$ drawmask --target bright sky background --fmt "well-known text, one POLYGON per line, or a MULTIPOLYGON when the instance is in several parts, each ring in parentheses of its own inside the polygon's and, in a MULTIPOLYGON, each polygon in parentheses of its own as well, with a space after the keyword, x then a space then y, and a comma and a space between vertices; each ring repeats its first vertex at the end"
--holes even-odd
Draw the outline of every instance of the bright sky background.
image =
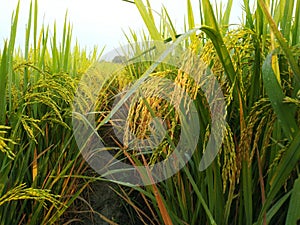
MULTIPOLYGON (((141 18, 135 5, 119 0, 38 0, 39 8, 39 26, 43 23, 50 26, 50 31, 53 30, 54 21, 57 21, 57 29, 61 35, 66 11, 68 10, 68 18, 73 26, 73 45, 77 39, 81 47, 86 47, 89 51, 96 45, 100 48, 106 46, 106 52, 112 49, 117 48, 122 44, 127 44, 123 34, 122 29, 128 34, 130 28, 138 32, 145 27, 141 18)), ((150 0, 152 8, 156 11, 160 13, 162 4, 165 5, 179 33, 183 30, 183 19, 186 14, 186 0, 150 0)), ((4 40, 9 37, 12 12, 15 10, 18 0, 0 0, 0 48, 2 48, 4 40)), ((17 45, 24 46, 25 32, 25 27, 28 19, 30 0, 20 0, 20 14, 18 28, 17 45)), ((231 21, 233 23, 238 23, 242 14, 241 4, 242 0, 234 0, 231 21)), ((192 0, 192 4, 195 10, 195 18, 199 17, 198 5, 199 0, 192 0)))

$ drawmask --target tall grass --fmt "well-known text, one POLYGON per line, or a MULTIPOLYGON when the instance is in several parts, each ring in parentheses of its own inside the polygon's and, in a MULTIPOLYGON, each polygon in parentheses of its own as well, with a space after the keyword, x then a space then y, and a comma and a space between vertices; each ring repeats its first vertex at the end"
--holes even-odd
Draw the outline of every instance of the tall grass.
MULTIPOLYGON (((300 157, 299 108, 299 59, 300 55, 299 30, 299 13, 300 1, 269 1, 257 0, 254 12, 249 11, 253 8, 248 0, 244 0, 245 22, 237 27, 232 27, 229 23, 232 1, 228 2, 225 12, 215 12, 209 0, 201 0, 199 4, 202 24, 199 28, 200 35, 192 34, 182 47, 189 49, 208 65, 221 85, 227 105, 227 112, 225 136, 218 156, 206 170, 199 172, 199 166, 210 132, 210 120, 206 102, 200 88, 198 89, 195 102, 199 110, 199 118, 201 126, 198 148, 189 162, 182 170, 172 177, 159 183, 144 187, 132 187, 140 192, 150 213, 145 216, 139 203, 134 204, 129 194, 123 192, 123 196, 135 209, 144 223, 161 224, 299 224, 300 214, 294 209, 299 203, 299 161, 300 157)), ((166 10, 162 19, 162 26, 157 26, 152 15, 150 1, 134 0, 147 27, 151 39, 173 41, 179 36, 166 10)), ((141 125, 147 110, 136 111, 146 106, 150 114, 156 112, 155 103, 149 100, 133 106, 134 113, 128 120, 141 125)), ((168 71, 172 71, 174 82, 187 82, 182 87, 189 89, 192 84, 180 79, 176 69, 172 68, 161 70, 157 67, 154 75, 162 76, 168 71)), ((191 3, 187 0, 187 30, 195 28, 195 17, 191 3)), ((127 76, 137 78, 146 70, 139 70, 146 63, 140 63, 127 70, 127 76)), ((129 161, 135 165, 145 165, 145 158, 126 154, 129 161)), ((176 142, 176 134, 173 139, 160 148, 161 154, 172 150, 171 146, 176 142)), ((171 124, 180 122, 173 116, 171 124)), ((146 129, 145 127, 138 129, 132 126, 135 132, 146 129)), ((137 35, 133 33, 133 40, 137 41, 137 35)), ((118 85, 114 84, 114 88, 118 89, 118 85)), ((168 131, 172 133, 172 126, 168 131)))
MULTIPOLYGON (((1 62, 0 67, 0 156, 0 224, 59 224, 63 222, 61 218, 67 209, 77 197, 88 183, 84 184, 77 175, 82 175, 86 168, 75 142, 70 124, 72 112, 71 106, 74 93, 79 79, 92 62, 96 60, 97 55, 96 51, 90 57, 86 51, 81 51, 78 44, 71 50, 72 28, 65 19, 62 40, 57 37, 55 24, 52 31, 53 37, 49 35, 49 27, 42 26, 39 32, 38 27, 38 0, 30 4, 28 20, 26 31, 24 54, 20 51, 16 51, 15 40, 18 28, 19 3, 12 18, 11 33, 8 41, 6 41, 0 55, 1 62)), ((74 220, 76 215, 71 216, 74 220)))
MULTIPOLYGON (((137 82, 130 87, 136 88, 147 85, 146 77, 159 77, 169 79, 192 96, 198 113, 200 128, 197 148, 189 162, 178 172, 166 180, 143 187, 119 182, 121 188, 119 194, 136 212, 141 222, 148 224, 299 224, 299 161, 300 157, 299 108, 299 78, 300 38, 299 0, 257 1, 255 11, 251 12, 250 0, 244 0, 245 22, 237 27, 230 26, 229 21, 233 1, 228 1, 224 12, 215 10, 209 0, 200 0, 198 6, 193 6, 190 0, 186 1, 187 7, 186 32, 195 29, 195 18, 194 7, 199 7, 201 26, 197 28, 199 33, 192 32, 188 37, 177 31, 166 8, 162 9, 162 18, 158 26, 151 10, 150 1, 134 0, 135 4, 148 29, 149 37, 143 33, 141 42, 160 41, 161 45, 151 49, 159 53, 167 49, 169 44, 182 39, 179 53, 189 50, 193 54, 182 57, 179 67, 143 59, 149 52, 149 46, 135 43, 140 40, 134 31, 125 37, 129 42, 132 63, 124 65, 112 79, 107 81, 98 97, 97 108, 100 112, 97 121, 100 135, 105 130, 108 120, 113 126, 112 114, 118 111, 111 103, 131 82, 137 82), (199 166, 211 133, 212 119, 203 84, 199 85, 180 69, 197 72, 203 60, 212 72, 207 78, 216 78, 223 92, 227 111, 226 123, 218 126, 225 131, 222 146, 216 158, 208 168, 200 172, 199 166), (138 191, 140 198, 132 194, 138 191)), ((79 182, 86 168, 74 138, 71 123, 73 98, 80 78, 98 58, 96 49, 90 57, 86 51, 81 51, 78 44, 72 49, 72 28, 65 19, 62 40, 57 36, 55 23, 51 37, 49 27, 44 26, 38 32, 38 5, 36 0, 30 7, 23 53, 16 51, 15 40, 18 26, 19 3, 12 18, 11 34, 0 54, 0 224, 60 224, 64 222, 63 218, 71 218, 67 223, 78 221, 75 214, 66 214, 67 209, 89 183, 79 182)), ((173 151, 183 127, 183 134, 187 125, 167 102, 159 98, 146 96, 128 107, 129 115, 126 121, 133 133, 142 139, 149 135, 149 123, 154 116, 160 116, 166 123, 167 135, 155 150, 141 154, 136 148, 126 148, 112 135, 116 157, 135 166, 143 165, 148 168, 159 161, 164 161, 173 151)), ((149 168, 140 174, 145 181, 154 180, 149 168)), ((111 67, 120 66, 109 62, 111 67)))

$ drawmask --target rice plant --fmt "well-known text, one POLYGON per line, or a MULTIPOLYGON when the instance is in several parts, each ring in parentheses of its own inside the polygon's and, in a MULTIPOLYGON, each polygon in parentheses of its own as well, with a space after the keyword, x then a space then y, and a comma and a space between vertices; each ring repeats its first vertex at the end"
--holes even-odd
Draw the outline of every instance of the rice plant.
MULTIPOLYGON (((300 217, 295 208, 299 203, 299 156, 299 107, 298 103, 299 93, 299 13, 300 1, 269 1, 257 0, 254 12, 250 12, 250 1, 244 1, 245 22, 236 27, 230 27, 229 20, 232 2, 228 2, 224 14, 214 11, 210 1, 202 0, 199 4, 202 24, 199 28, 200 34, 192 34, 182 47, 193 52, 208 65, 220 84, 225 97, 227 113, 223 143, 218 156, 206 170, 199 172, 199 166, 210 132, 211 124, 208 107, 200 87, 196 87, 179 73, 180 68, 157 68, 153 76, 171 73, 174 80, 186 90, 196 90, 194 99, 198 108, 200 124, 205 128, 200 131, 198 146, 189 163, 177 174, 162 182, 143 187, 132 187, 140 192, 148 209, 149 214, 145 215, 139 203, 134 204, 127 192, 120 193, 135 209, 144 224, 298 224, 300 217)), ((160 26, 156 26, 151 10, 150 1, 135 0, 134 3, 140 12, 152 40, 174 41, 179 37, 166 10, 160 26)), ((169 105, 160 100, 147 98, 129 106, 133 110, 127 119, 130 129, 144 137, 149 115, 156 117, 158 104, 164 116, 169 105)), ((124 152, 125 155, 133 165, 151 165, 153 159, 142 153, 142 157, 124 152)), ((191 1, 187 0, 187 30, 195 28, 193 8, 191 1)), ((167 158, 177 137, 171 134, 172 139, 168 139, 158 151, 167 158)), ((144 74, 143 63, 138 63, 127 72, 127 77, 139 78, 134 74, 144 74)), ((170 114, 169 123, 179 127, 185 125, 179 123, 175 114, 170 114)), ((195 59, 192 63, 183 66, 195 67, 195 59)), ((133 40, 137 41, 136 33, 132 33, 133 40)), ((152 175, 140 174, 144 177, 152 175)), ((168 132, 172 131, 170 126, 168 132)))
MULTIPOLYGON (((147 186, 135 186, 129 183, 113 181, 120 184, 119 195, 135 212, 142 224, 299 224, 299 183, 300 136, 299 132, 300 20, 300 0, 267 1, 256 0, 254 12, 249 0, 244 0, 244 22, 237 26, 230 26, 229 21, 233 1, 228 1, 223 14, 221 5, 215 11, 210 0, 200 0, 198 6, 193 5, 187 0, 187 14, 185 32, 177 32, 167 9, 163 7, 160 25, 156 24, 150 2, 141 0, 127 1, 135 4, 148 30, 142 33, 140 41, 135 30, 125 36, 131 48, 123 50, 124 55, 114 62, 97 61, 100 54, 96 49, 90 55, 77 44, 72 48, 72 28, 65 17, 62 40, 57 35, 55 23, 50 37, 50 28, 44 25, 38 32, 38 0, 30 5, 23 53, 16 50, 15 42, 18 26, 19 3, 12 18, 11 34, 0 54, 0 224, 60 224, 80 221, 77 214, 67 210, 92 180, 104 180, 103 176, 93 177, 84 176, 87 166, 82 158, 74 137, 72 122, 73 99, 80 79, 96 63, 104 74, 118 71, 103 84, 101 91, 96 94, 87 89, 85 95, 97 96, 96 117, 97 131, 112 151, 114 157, 135 167, 143 165, 148 169, 139 174, 147 186), (151 166, 159 162, 163 163, 172 155, 181 135, 194 136, 185 134, 189 124, 182 120, 174 106, 178 98, 187 112, 194 110, 190 103, 194 103, 200 126, 195 151, 185 166, 172 176, 158 183, 152 182, 155 178, 151 173, 151 166), (210 136, 214 135, 209 102, 207 92, 221 89, 227 113, 224 123, 217 123, 217 128, 224 131, 221 148, 216 157, 205 170, 199 170, 210 136), (120 113, 112 103, 118 98, 124 96, 128 99, 131 95, 136 100, 131 105, 122 100, 128 111, 122 121, 114 120, 113 113, 120 113), (181 63, 174 65, 155 61, 155 57, 171 49, 174 43, 179 44, 175 51, 181 63), (150 134, 161 132, 149 125, 156 118, 160 118, 165 124, 159 128, 167 131, 161 140, 150 134), (128 136, 122 144, 111 130, 113 126, 116 132, 126 133, 126 129, 143 142, 131 143, 132 137, 128 136), (169 100, 158 98, 168 91, 163 79, 171 80, 175 85, 174 94, 169 100), (194 7, 200 8, 201 26, 196 27, 194 7), (217 80, 219 89, 205 85, 205 80, 217 80), (142 90, 147 95, 132 95, 137 90, 142 90), (199 75, 191 78, 189 72, 199 75), (156 78, 155 84, 148 78, 156 78), (190 102, 184 93, 189 93, 190 102), (203 81, 204 71, 208 74, 203 81), (141 144, 146 151, 140 151, 141 144), (155 47, 148 44, 158 43, 155 47), (209 70, 203 69, 204 64, 209 70)), ((210 101, 220 101, 217 97, 210 101)), ((110 223, 114 222, 101 217, 110 223)))
MULTIPOLYGON (((70 124, 72 113, 71 105, 78 81, 81 76, 97 57, 96 51, 90 56, 76 44, 73 50, 71 48, 72 28, 65 19, 62 41, 58 41, 56 34, 56 24, 53 28, 53 36, 48 35, 50 28, 43 25, 41 30, 37 31, 38 21, 38 1, 30 4, 26 33, 24 53, 16 50, 15 41, 17 33, 20 2, 17 6, 12 18, 11 34, 0 54, 1 61, 0 68, 1 91, 0 112, 0 159, 1 163, 0 172, 0 224, 61 224, 68 208, 89 182, 82 182, 80 176, 84 175, 86 166, 81 158, 75 142, 70 124)), ((77 215, 72 215, 72 219, 76 219, 77 215)))

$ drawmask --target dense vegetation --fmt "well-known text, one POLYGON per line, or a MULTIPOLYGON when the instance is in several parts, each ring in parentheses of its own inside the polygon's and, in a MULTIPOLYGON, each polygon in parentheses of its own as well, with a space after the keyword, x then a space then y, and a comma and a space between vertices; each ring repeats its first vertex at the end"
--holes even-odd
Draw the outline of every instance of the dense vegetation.
MULTIPOLYGON (((168 179, 145 186, 134 186, 128 183, 115 181, 120 186, 116 191, 131 210, 135 212, 141 224, 299 224, 300 190, 299 168, 300 150, 299 112, 300 100, 300 0, 258 1, 253 13, 249 0, 244 0, 244 21, 238 26, 230 26, 229 22, 232 0, 228 1, 225 12, 214 10, 209 0, 199 1, 201 25, 196 28, 192 3, 187 0, 187 10, 186 31, 195 31, 187 33, 177 33, 167 10, 163 8, 159 27, 156 23, 148 0, 145 4, 140 0, 126 2, 136 5, 147 27, 149 36, 143 33, 140 39, 133 30, 126 38, 132 48, 111 62, 100 61, 96 50, 90 54, 71 44, 72 30, 66 19, 61 42, 56 35, 55 24, 53 35, 49 35, 49 28, 43 26, 41 31, 37 30, 38 17, 37 2, 30 6, 24 53, 15 46, 18 21, 19 4, 12 18, 11 34, 0 54, 0 224, 51 224, 72 223, 68 209, 91 182, 106 179, 86 172, 88 166, 83 159, 75 139, 72 124, 73 101, 80 80, 95 63, 106 73, 117 71, 113 76, 109 76, 97 97, 97 130, 108 146, 112 145, 115 157, 135 166, 140 165, 150 166, 159 161, 163 162, 173 152, 179 136, 188 125, 181 121, 176 109, 163 99, 146 96, 128 107, 129 113, 126 121, 134 134, 141 139, 146 139, 151 131, 148 125, 152 117, 161 117, 166 123, 167 135, 155 150, 141 153, 135 148, 130 149, 118 141, 106 125, 116 124, 111 113, 114 99, 131 83, 145 81, 141 87, 154 86, 146 81, 148 77, 167 78, 189 94, 196 106, 201 127, 196 149, 186 166, 168 179), (201 68, 200 62, 204 62, 220 85, 226 105, 226 116, 219 126, 224 132, 221 148, 215 160, 203 171, 199 171, 199 166, 210 135, 214 135, 211 129, 210 107, 203 89, 207 88, 204 84, 188 77, 182 70, 193 71, 201 68), (176 43, 182 64, 176 66, 143 59, 150 56, 148 43, 160 43, 154 56, 168 50, 169 44, 176 43), (127 63, 133 58, 135 63, 127 63), (193 54, 181 54, 187 51, 193 54)), ((139 87, 133 84, 127 93, 133 93, 139 87)), ((153 179, 150 174, 141 174, 144 180, 153 179)), ((159 92, 162 87, 157 83, 154 91, 159 92)))

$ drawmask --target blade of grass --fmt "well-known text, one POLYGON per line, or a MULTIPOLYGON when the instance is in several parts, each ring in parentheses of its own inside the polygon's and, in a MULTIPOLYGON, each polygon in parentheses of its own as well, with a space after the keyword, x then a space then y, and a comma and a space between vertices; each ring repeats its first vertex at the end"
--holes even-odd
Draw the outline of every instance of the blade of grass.
POLYGON ((295 109, 292 105, 288 105, 283 103, 283 100, 285 96, 277 80, 272 67, 272 55, 274 54, 269 54, 266 59, 262 67, 262 73, 264 85, 268 96, 271 102, 273 108, 277 116, 280 123, 285 134, 289 140, 293 139, 294 135, 298 130, 299 129, 296 122, 294 118, 295 109))
POLYGON ((263 206, 257 221, 258 224, 262 224, 263 218, 263 216, 265 212, 270 206, 274 198, 278 192, 282 187, 286 180, 290 175, 290 174, 297 164, 300 159, 300 132, 298 131, 287 150, 286 151, 279 164, 276 168, 274 175, 271 181, 271 188, 267 195, 266 201, 264 205, 263 206))
POLYGON ((219 27, 209 0, 202 0, 202 6, 204 17, 204 25, 199 29, 205 32, 209 37, 213 43, 214 46, 218 54, 220 60, 226 73, 229 78, 231 86, 235 85, 237 86, 234 90, 234 97, 235 99, 239 99, 239 89, 238 84, 239 83, 235 82, 236 78, 235 76, 236 74, 231 58, 231 57, 225 45, 224 41, 220 32, 219 27))
MULTIPOLYGON (((71 50, 72 29, 70 24, 68 25, 68 29, 67 31, 65 43, 64 56, 64 66, 63 64, 64 71, 68 71, 69 70, 68 65, 69 67, 69 58, 71 54, 70 50, 71 50)), ((67 23, 67 20, 65 20, 65 23, 67 23)))
POLYGON ((45 69, 46 65, 45 66, 46 62, 45 64, 46 59, 45 54, 46 56, 47 49, 48 45, 47 47, 49 32, 49 27, 47 27, 46 32, 43 26, 41 31, 43 35, 42 46, 42 47, 39 59, 39 63, 38 67, 42 69, 45 69))
POLYGON ((223 26, 227 26, 229 23, 229 21, 232 9, 233 0, 229 0, 227 3, 227 5, 224 13, 223 16, 221 25, 223 26))
POLYGON ((268 212, 267 215, 267 224, 269 224, 271 220, 276 214, 280 209, 285 202, 290 196, 291 195, 291 191, 287 193, 279 200, 278 200, 268 212))
POLYGON ((297 223, 300 219, 300 210, 299 212, 300 204, 300 177, 298 177, 294 184, 292 191, 289 207, 285 224, 297 224, 297 223))
MULTIPOLYGON (((29 14, 28 21, 26 29, 26 33, 25 46, 25 56, 24 56, 26 61, 30 60, 29 59, 29 47, 31 26, 32 16, 32 0, 30 3, 29 14)), ((24 86, 27 87, 29 80, 29 78, 28 67, 25 67, 24 70, 24 86)))
POLYGON ((254 29, 254 23, 252 18, 252 14, 250 10, 250 0, 245 0, 243 1, 244 3, 244 9, 246 13, 246 23, 245 25, 251 29, 254 29))
POLYGON ((6 93, 7 89, 7 74, 8 76, 7 67, 7 63, 8 65, 7 58, 7 42, 4 43, 4 48, 2 52, 1 58, 0 73, 0 81, 1 79, 0 86, 0 125, 2 125, 6 124, 6 106, 7 102, 6 97, 7 97, 6 93))
MULTIPOLYGON (((292 37, 293 35, 292 40, 292 44, 293 46, 300 43, 300 17, 298 16, 296 16, 295 19, 295 21, 293 26, 292 37)), ((300 0, 297 0, 296 5, 295 13, 294 15, 300 15, 300 0)))
POLYGON ((13 69, 13 65, 11 62, 13 61, 13 57, 17 30, 18 21, 20 4, 19 0, 16 8, 15 13, 12 19, 12 23, 10 37, 8 47, 8 56, 7 54, 8 60, 8 73, 7 77, 8 81, 7 80, 8 92, 8 96, 9 100, 8 105, 8 109, 11 113, 12 109, 12 84, 15 83, 15 77, 13 69))
POLYGON ((287 42, 288 43, 290 43, 292 36, 290 35, 292 22, 293 18, 292 18, 293 16, 294 0, 283 0, 280 2, 284 3, 284 13, 282 17, 281 23, 281 27, 283 36, 287 42))
MULTIPOLYGON (((37 62, 37 31, 38 15, 38 2, 39 1, 35 0, 34 9, 34 17, 33 24, 34 22, 33 31, 33 47, 34 49, 33 48, 34 54, 34 62, 37 62)), ((35 77, 36 81, 38 78, 39 77, 35 77)))
POLYGON ((262 0, 258 0, 258 1, 260 8, 263 12, 269 24, 271 29, 278 41, 290 64, 291 68, 293 71, 295 75, 295 78, 297 90, 299 89, 300 79, 300 70, 298 65, 292 53, 288 43, 286 39, 285 39, 280 31, 279 31, 275 22, 272 18, 268 10, 266 3, 262 0))
POLYGON ((54 31, 51 44, 52 56, 52 68, 53 72, 58 72, 60 69, 60 64, 59 53, 57 45, 57 38, 56 33, 57 35, 56 26, 56 21, 54 24, 53 33, 54 31))
POLYGON ((143 0, 134 0, 135 4, 139 11, 141 16, 142 17, 145 24, 146 25, 152 39, 158 41, 162 41, 162 38, 157 28, 156 27, 155 22, 153 18, 149 13, 147 10, 147 9, 142 1, 143 0))
MULTIPOLYGON (((163 6, 163 10, 165 14, 167 19, 167 24, 169 29, 170 35, 171 33, 172 40, 175 40, 177 36, 177 33, 173 23, 166 8, 164 7, 163 6)), ((166 41, 165 39, 164 41, 166 41)))
MULTIPOLYGON (((193 8, 190 0, 187 0, 187 10, 188 20, 188 24, 189 30, 194 29, 195 27, 195 21, 194 17, 193 8)), ((191 38, 192 41, 196 36, 196 34, 194 34, 191 38)))
POLYGON ((244 206, 245 210, 245 214, 246 224, 250 225, 251 223, 252 225, 253 211, 252 192, 252 170, 251 165, 249 168, 249 164, 247 159, 243 159, 242 164, 242 189, 244 206))

